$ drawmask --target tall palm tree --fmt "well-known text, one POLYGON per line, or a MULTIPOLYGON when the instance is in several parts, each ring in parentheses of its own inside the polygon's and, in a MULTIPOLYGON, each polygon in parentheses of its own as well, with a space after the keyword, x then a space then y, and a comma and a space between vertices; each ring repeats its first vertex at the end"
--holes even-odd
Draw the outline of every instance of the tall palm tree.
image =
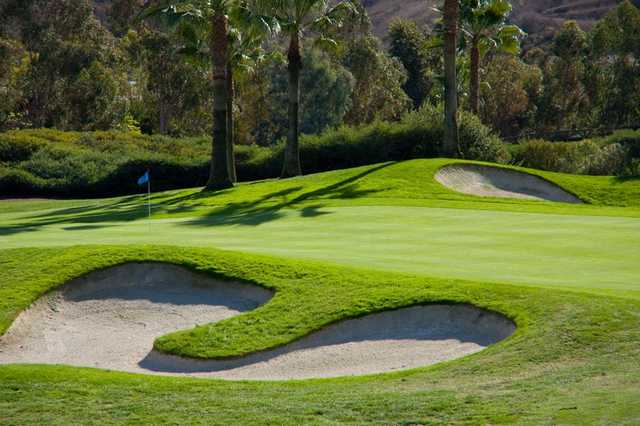
POLYGON ((237 2, 234 0, 166 0, 153 3, 142 11, 141 17, 145 18, 155 16, 163 17, 169 25, 173 26, 183 22, 188 22, 196 26, 208 26, 210 37, 209 44, 213 81, 213 132, 210 173, 206 189, 211 190, 225 189, 233 186, 229 165, 227 127, 228 109, 228 69, 227 65, 229 61, 229 28, 228 15, 229 9, 237 2))
POLYGON ((302 174, 299 149, 299 130, 300 76, 303 64, 302 57, 303 41, 306 37, 315 36, 316 43, 335 45, 335 41, 327 37, 327 30, 340 26, 347 14, 352 13, 357 13, 357 9, 351 0, 255 0, 253 5, 265 15, 271 17, 277 21, 282 32, 289 38, 289 42, 287 54, 289 81, 288 93, 289 97, 289 125, 287 141, 284 154, 284 162, 281 177, 288 177, 297 176, 302 174))
POLYGON ((520 50, 520 38, 525 34, 518 26, 505 24, 512 9, 510 2, 506 0, 461 0, 460 5, 460 18, 462 34, 470 46, 470 106, 473 113, 478 114, 479 110, 480 65, 482 57, 489 51, 496 49, 503 52, 514 54, 518 54, 520 50))
POLYGON ((232 182, 237 182, 234 148, 235 141, 234 132, 234 120, 233 111, 235 102, 236 82, 236 76, 254 72, 254 65, 264 60, 266 56, 262 44, 266 37, 273 34, 277 30, 277 25, 263 16, 256 14, 247 1, 241 0, 231 11, 229 16, 232 26, 229 37, 229 58, 227 66, 227 75, 228 93, 227 100, 228 104, 227 125, 227 154, 232 182))
POLYGON ((443 14, 444 34, 444 57, 445 79, 445 122, 443 150, 446 155, 455 155, 458 150, 458 134, 457 111, 458 107, 457 90, 457 79, 456 62, 457 40, 459 13, 459 0, 444 0, 443 14))

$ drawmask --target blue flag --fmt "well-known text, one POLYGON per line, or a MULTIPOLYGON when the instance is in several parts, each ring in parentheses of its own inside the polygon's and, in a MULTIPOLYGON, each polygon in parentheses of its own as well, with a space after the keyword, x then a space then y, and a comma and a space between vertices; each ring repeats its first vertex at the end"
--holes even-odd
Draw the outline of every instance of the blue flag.
POLYGON ((143 176, 138 179, 138 185, 143 185, 149 182, 149 172, 147 171, 143 176))

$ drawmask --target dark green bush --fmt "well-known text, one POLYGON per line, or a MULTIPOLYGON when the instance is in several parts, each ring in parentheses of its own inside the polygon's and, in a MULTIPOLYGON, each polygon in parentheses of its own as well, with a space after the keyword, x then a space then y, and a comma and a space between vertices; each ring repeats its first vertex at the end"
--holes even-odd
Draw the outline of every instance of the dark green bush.
POLYGON ((602 143, 608 145, 614 144, 618 144, 622 146, 627 149, 631 158, 640 158, 640 130, 619 130, 601 140, 602 143))
POLYGON ((514 160, 519 164, 526 167, 565 173, 597 175, 618 175, 622 173, 630 162, 629 150, 619 143, 601 144, 588 140, 577 142, 552 142, 541 140, 532 140, 521 143, 515 153, 514 160))
MULTIPOLYGON (((0 195, 5 196, 21 196, 38 195, 95 197, 138 193, 137 180, 147 169, 151 171, 154 190, 164 190, 205 185, 208 176, 211 144, 209 137, 176 139, 158 136, 147 136, 113 131, 82 133, 43 129, 10 132, 0 135, 0 164, 4 165, 0 172, 0 195)), ((439 156, 443 132, 442 113, 438 108, 426 107, 405 117, 398 123, 377 122, 357 128, 343 127, 315 136, 302 136, 301 141, 301 154, 303 169, 306 173, 312 173, 390 161, 439 156)), ((278 177, 282 168, 283 141, 271 147, 236 146, 236 162, 239 179, 245 181, 278 177)), ((490 161, 506 161, 504 145, 474 116, 462 113, 460 123, 460 138, 462 150, 466 158, 490 161)))

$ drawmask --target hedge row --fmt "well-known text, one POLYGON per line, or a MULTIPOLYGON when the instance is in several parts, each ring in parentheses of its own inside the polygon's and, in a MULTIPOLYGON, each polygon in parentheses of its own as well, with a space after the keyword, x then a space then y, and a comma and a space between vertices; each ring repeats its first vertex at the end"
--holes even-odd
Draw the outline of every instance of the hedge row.
MULTIPOLYGON (((157 191, 205 185, 209 169, 210 141, 208 137, 176 139, 115 132, 80 133, 41 129, 9 132, 0 135, 0 196, 14 197, 19 196, 98 197, 131 194, 139 191, 136 181, 147 169, 151 171, 154 187, 157 191)), ((439 156, 443 132, 440 110, 428 107, 408 115, 398 123, 379 122, 356 128, 344 127, 316 136, 302 136, 301 141, 301 159, 305 174, 391 161, 439 156)), ((460 126, 461 147, 467 158, 491 161, 508 161, 508 155, 504 146, 475 116, 462 114, 460 126)), ((236 147, 237 172, 241 182, 278 177, 281 168, 283 141, 271 147, 241 146, 236 147)))

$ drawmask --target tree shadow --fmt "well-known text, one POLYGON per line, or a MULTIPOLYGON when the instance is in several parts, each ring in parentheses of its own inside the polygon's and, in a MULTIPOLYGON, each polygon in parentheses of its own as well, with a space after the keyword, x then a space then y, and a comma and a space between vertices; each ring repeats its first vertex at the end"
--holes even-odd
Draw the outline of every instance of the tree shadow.
MULTIPOLYGON (((304 206, 300 208, 300 217, 309 218, 330 214, 322 209, 321 199, 355 199, 367 196, 379 190, 360 190, 355 182, 395 163, 382 164, 327 186, 290 198, 293 194, 302 190, 304 186, 298 185, 269 193, 250 201, 232 202, 222 206, 212 206, 211 210, 195 219, 183 223, 192 226, 207 226, 234 225, 257 226, 280 219, 284 216, 283 209, 291 209, 302 203, 316 199, 320 202, 312 206, 304 206)), ((64 231, 78 231, 104 228, 115 225, 105 225, 104 222, 130 222, 147 218, 148 213, 145 195, 138 195, 121 198, 98 205, 94 204, 86 206, 66 208, 25 217, 22 223, 0 226, 0 236, 37 231, 40 227, 61 224, 68 224, 64 231)), ((205 206, 200 200, 211 200, 231 193, 233 189, 214 192, 203 191, 162 200, 161 204, 155 204, 155 208, 167 214, 183 214, 200 210, 205 206)))
MULTIPOLYGON (((233 225, 243 225, 256 226, 279 219, 284 216, 283 209, 291 209, 304 202, 317 199, 357 199, 378 192, 372 189, 368 190, 358 189, 356 182, 369 175, 392 165, 394 163, 384 163, 338 182, 316 190, 301 194, 290 200, 286 197, 292 193, 299 191, 302 187, 291 188, 273 193, 250 202, 229 203, 224 208, 216 210, 185 223, 192 226, 233 225), (283 201, 268 204, 267 202, 278 198, 283 201)), ((320 203, 312 206, 305 206, 300 209, 300 217, 308 218, 331 214, 327 211, 321 211, 323 205, 320 203)))

